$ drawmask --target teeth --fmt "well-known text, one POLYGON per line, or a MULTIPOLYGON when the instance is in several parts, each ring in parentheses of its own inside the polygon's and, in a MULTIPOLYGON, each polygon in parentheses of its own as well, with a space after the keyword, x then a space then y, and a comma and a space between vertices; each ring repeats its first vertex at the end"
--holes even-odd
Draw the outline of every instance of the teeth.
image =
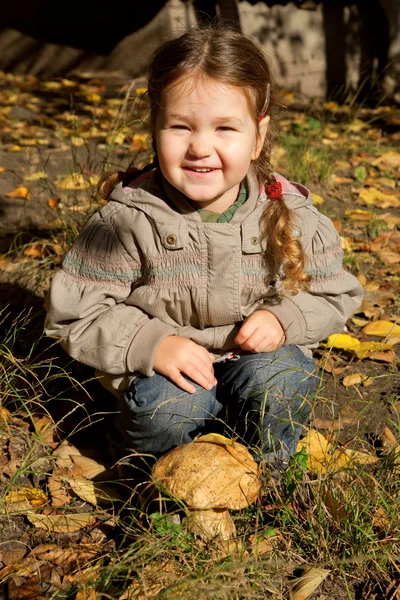
POLYGON ((210 168, 190 168, 190 170, 197 172, 208 172, 214 170, 210 168))

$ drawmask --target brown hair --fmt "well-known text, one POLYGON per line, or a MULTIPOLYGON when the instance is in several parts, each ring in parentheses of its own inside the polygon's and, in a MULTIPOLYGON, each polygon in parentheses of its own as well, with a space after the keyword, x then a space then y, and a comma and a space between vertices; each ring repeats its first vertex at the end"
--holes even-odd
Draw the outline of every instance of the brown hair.
MULTIPOLYGON (((253 119, 259 130, 259 116, 270 116, 270 121, 262 150, 258 158, 252 163, 260 186, 268 186, 276 182, 270 161, 272 144, 277 132, 277 118, 281 105, 268 63, 263 53, 251 39, 231 29, 220 26, 207 26, 189 30, 179 37, 168 41, 161 45, 154 55, 149 68, 148 93, 150 104, 150 120, 154 132, 157 115, 162 103, 162 94, 182 77, 205 76, 224 84, 241 88, 247 95, 253 110, 253 119)), ((304 271, 305 265, 305 256, 300 241, 294 237, 292 215, 282 196, 275 196, 267 204, 263 218, 263 237, 266 243, 265 260, 269 282, 279 277, 280 268, 284 271, 285 277, 282 283, 286 292, 292 295, 303 289, 307 289, 310 278, 304 271)), ((117 182, 125 179, 125 173, 112 174, 100 183, 99 189, 102 196, 107 197, 117 182)), ((157 157, 155 163, 146 169, 157 166, 157 157)))

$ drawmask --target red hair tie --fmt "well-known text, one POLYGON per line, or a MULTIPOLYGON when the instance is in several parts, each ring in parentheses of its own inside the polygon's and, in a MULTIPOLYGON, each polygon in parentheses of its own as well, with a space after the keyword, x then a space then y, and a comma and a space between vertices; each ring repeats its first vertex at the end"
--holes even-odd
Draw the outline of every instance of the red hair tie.
POLYGON ((130 166, 125 172, 125 178, 133 173, 138 171, 138 168, 133 166, 130 166))
POLYGON ((267 194, 270 199, 276 199, 281 197, 282 193, 282 184, 276 181, 264 187, 267 194))

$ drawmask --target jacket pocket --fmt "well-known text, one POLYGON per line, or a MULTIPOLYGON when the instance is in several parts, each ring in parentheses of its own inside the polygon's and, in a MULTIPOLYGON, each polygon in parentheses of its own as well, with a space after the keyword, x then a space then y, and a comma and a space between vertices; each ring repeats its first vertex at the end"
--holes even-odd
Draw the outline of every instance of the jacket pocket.
POLYGON ((242 252, 245 254, 253 254, 262 253, 263 249, 261 241, 261 235, 260 228, 258 222, 246 222, 242 224, 241 230, 242 244, 242 252))
POLYGON ((163 247, 169 250, 179 250, 185 248, 188 243, 188 231, 187 222, 183 219, 176 219, 165 223, 155 222, 155 225, 163 247))

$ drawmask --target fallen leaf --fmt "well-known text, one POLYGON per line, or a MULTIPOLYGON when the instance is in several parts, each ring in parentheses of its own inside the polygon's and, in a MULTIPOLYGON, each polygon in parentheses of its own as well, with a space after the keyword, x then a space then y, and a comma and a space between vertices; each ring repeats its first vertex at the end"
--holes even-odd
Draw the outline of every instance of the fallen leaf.
POLYGON ((362 331, 368 335, 380 337, 387 337, 388 335, 399 336, 400 334, 400 326, 395 323, 389 321, 383 320, 379 320, 369 323, 364 327, 362 331))
POLYGON ((21 186, 16 188, 11 192, 10 192, 3 194, 7 197, 14 198, 20 198, 28 200, 31 196, 31 194, 28 188, 21 186))
POLYGON ((313 203, 315 205, 320 205, 324 204, 325 200, 323 197, 315 193, 312 193, 313 203))
POLYGON ((365 204, 370 205, 378 206, 381 208, 396 207, 400 207, 400 200, 395 196, 391 194, 386 194, 374 187, 369 188, 362 188, 358 191, 359 199, 365 202, 365 204))
POLYGON ((90 103, 91 103, 95 104, 100 102, 102 98, 98 93, 92 93, 86 95, 86 100, 90 103))
POLYGON ((109 470, 107 470, 106 466, 89 457, 78 454, 71 456, 74 466, 71 472, 75 475, 83 476, 87 479, 94 479, 94 478, 106 480, 112 480, 115 475, 109 470))
POLYGON ((365 319, 355 317, 351 319, 352 323, 358 327, 362 327, 369 323, 369 321, 365 319))
MULTIPOLYGON (((327 488, 322 490, 321 497, 329 512, 334 519, 339 522, 345 520, 347 517, 347 512, 344 506, 344 502, 336 499, 330 489, 327 488)), ((338 484, 332 479, 331 482, 339 488, 338 484)))
POLYGON ((348 334, 344 334, 338 333, 339 334, 334 334, 328 337, 327 343, 321 343, 320 346, 328 348, 335 348, 347 350, 353 350, 360 346, 360 341, 356 338, 348 334))
POLYGON ((39 172, 33 173, 30 175, 25 177, 25 180, 30 182, 35 181, 42 179, 47 179, 47 173, 43 171, 39 172))
POLYGON ((28 556, 37 558, 39 560, 45 560, 57 565, 64 565, 74 563, 82 564, 99 554, 102 550, 101 544, 81 544, 79 546, 75 545, 71 545, 67 547, 60 546, 55 544, 41 544, 32 549, 28 556))
POLYGON ((362 342, 359 347, 354 350, 354 352, 359 359, 369 358, 373 358, 379 352, 385 352, 393 349, 390 344, 384 344, 381 342, 362 342))
POLYGON ((377 508, 372 517, 373 526, 381 530, 386 530, 389 528, 390 524, 385 508, 382 506, 378 508, 377 508))
POLYGON ((385 450, 389 450, 390 451, 396 448, 397 448, 398 444, 396 437, 394 435, 388 427, 386 426, 383 431, 381 438, 382 440, 382 444, 385 450))
POLYGON ((71 138, 70 138, 72 146, 77 147, 83 146, 85 144, 85 140, 80 137, 75 136, 71 136, 71 138))
POLYGON ((349 463, 354 463, 362 465, 376 464, 380 460, 379 457, 373 455, 369 453, 355 450, 346 448, 344 452, 349 459, 349 463))
POLYGON ((367 210, 357 209, 353 209, 351 210, 347 210, 345 211, 345 215, 350 219, 355 220, 370 221, 371 219, 372 214, 371 212, 367 210))
POLYGON ((50 197, 48 200, 48 206, 54 210, 57 210, 58 206, 60 202, 60 198, 54 197, 50 197))
POLYGON ((349 460, 345 453, 338 449, 334 449, 334 446, 321 434, 314 430, 309 430, 306 436, 299 441, 296 450, 297 454, 304 448, 307 454, 307 469, 313 473, 325 473, 329 471, 338 471, 343 469, 348 464, 349 460))
POLYGON ((99 600, 100 598, 95 589, 84 589, 86 590, 82 590, 78 591, 75 597, 75 600, 99 600))
POLYGON ((373 161, 371 163, 372 165, 377 167, 380 170, 384 171, 390 168, 400 172, 400 153, 394 152, 388 152, 383 154, 373 161))
POLYGON ((55 182, 57 187, 62 190, 84 190, 90 187, 90 182, 86 181, 82 173, 72 173, 62 179, 55 182))
POLYGON ((31 244, 26 247, 23 252, 26 256, 33 258, 43 258, 46 256, 45 247, 43 244, 39 244, 35 243, 37 244, 31 244))
POLYGON ((365 386, 365 382, 369 379, 369 376, 362 373, 355 373, 345 377, 342 381, 342 383, 346 388, 348 387, 357 385, 363 383, 365 386))
POLYGON ((67 480, 71 488, 78 497, 87 502, 95 506, 96 506, 100 503, 111 503, 116 500, 120 499, 118 492, 111 487, 104 484, 97 483, 82 477, 76 476, 78 477, 68 477, 67 480))
POLYGON ((77 531, 88 526, 94 525, 96 518, 93 513, 82 513, 72 514, 72 513, 60 515, 48 515, 32 513, 28 513, 26 516, 33 525, 38 528, 44 529, 50 532, 69 533, 77 531))
POLYGON ((106 142, 111 145, 115 144, 117 145, 121 145, 125 142, 126 134, 123 132, 120 132, 109 135, 106 139, 106 142))
POLYGON ((294 586, 290 592, 290 600, 306 600, 320 585, 326 578, 330 574, 330 570, 313 567, 306 567, 294 586))
POLYGON ((376 253, 379 258, 384 264, 391 265, 396 265, 400 264, 400 255, 399 253, 389 249, 384 249, 376 251, 376 253))
POLYGON ((5 497, 5 501, 9 503, 18 503, 23 501, 28 500, 30 505, 35 508, 47 504, 48 499, 45 493, 42 489, 38 488, 23 487, 19 487, 9 492, 5 497))
POLYGON ((68 484, 66 483, 66 479, 69 474, 68 468, 63 467, 59 467, 54 469, 52 475, 48 479, 48 489, 52 499, 50 504, 55 508, 69 504, 72 501, 73 497, 70 493, 68 484))

